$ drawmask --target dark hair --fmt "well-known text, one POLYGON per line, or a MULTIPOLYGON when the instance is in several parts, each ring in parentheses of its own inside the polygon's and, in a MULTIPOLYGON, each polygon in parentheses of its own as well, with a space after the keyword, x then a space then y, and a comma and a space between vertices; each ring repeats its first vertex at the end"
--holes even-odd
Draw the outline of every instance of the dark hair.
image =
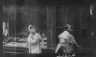
POLYGON ((68 26, 65 26, 65 30, 68 29, 68 26))
POLYGON ((37 26, 33 25, 29 27, 31 28, 29 29, 34 28, 36 29, 36 27, 37 26))
POLYGON ((73 29, 73 26, 69 24, 66 24, 65 29, 66 31, 68 28, 73 29))

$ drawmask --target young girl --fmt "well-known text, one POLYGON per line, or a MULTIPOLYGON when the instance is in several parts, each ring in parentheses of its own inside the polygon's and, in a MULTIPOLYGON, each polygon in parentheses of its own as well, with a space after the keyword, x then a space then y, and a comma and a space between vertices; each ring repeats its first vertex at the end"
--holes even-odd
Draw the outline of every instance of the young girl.
POLYGON ((40 42, 42 39, 40 35, 38 35, 40 34, 36 32, 36 30, 35 26, 31 25, 30 24, 28 28, 30 33, 28 37, 28 43, 29 53, 36 54, 37 54, 41 53, 40 42))

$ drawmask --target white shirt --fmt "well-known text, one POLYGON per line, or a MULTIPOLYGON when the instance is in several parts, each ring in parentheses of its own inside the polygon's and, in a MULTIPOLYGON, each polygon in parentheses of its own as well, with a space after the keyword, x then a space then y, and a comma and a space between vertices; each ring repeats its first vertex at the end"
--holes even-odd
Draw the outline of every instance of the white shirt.
POLYGON ((35 35, 29 34, 28 38, 29 48, 29 53, 37 53, 35 54, 40 53, 41 53, 40 41, 38 41, 42 38, 41 37, 37 32, 35 35))
POLYGON ((67 31, 62 32, 59 36, 58 36, 60 40, 61 43, 64 43, 68 42, 73 43, 75 41, 73 35, 72 35, 67 31))

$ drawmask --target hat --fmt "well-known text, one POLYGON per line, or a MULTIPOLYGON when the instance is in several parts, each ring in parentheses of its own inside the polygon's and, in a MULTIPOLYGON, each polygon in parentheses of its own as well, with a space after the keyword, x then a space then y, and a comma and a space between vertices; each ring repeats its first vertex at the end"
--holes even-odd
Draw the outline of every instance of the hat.
POLYGON ((67 30, 73 31, 72 26, 70 24, 66 24, 65 28, 66 26, 67 28, 67 30))

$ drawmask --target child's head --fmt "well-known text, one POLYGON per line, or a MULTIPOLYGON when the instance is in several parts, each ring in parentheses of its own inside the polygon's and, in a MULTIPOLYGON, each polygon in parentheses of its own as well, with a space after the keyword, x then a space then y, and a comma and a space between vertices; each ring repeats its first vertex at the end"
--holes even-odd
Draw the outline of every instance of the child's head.
POLYGON ((35 33, 36 31, 36 29, 35 25, 29 25, 29 32, 31 33, 35 33))

